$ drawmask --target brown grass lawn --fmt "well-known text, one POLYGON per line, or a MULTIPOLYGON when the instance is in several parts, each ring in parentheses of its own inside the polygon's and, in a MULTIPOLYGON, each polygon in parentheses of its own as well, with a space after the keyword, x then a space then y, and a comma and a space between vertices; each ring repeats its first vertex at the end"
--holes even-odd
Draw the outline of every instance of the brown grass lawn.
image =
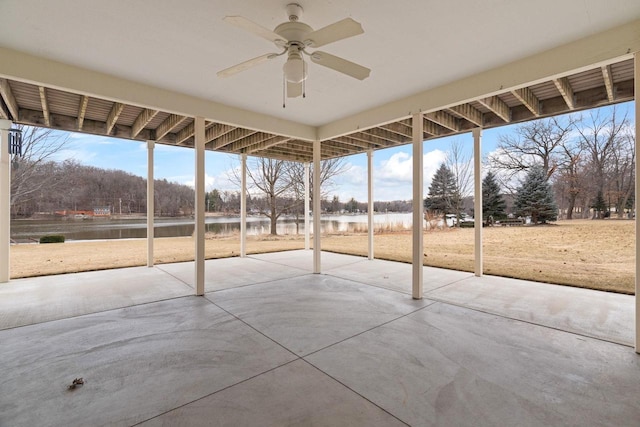
MULTIPOLYGON (((627 293, 634 293, 635 248, 634 222, 622 220, 577 220, 559 222, 553 225, 530 227, 493 227, 484 229, 484 265, 486 274, 496 275, 627 293)), ((59 244, 35 244, 15 245, 11 247, 11 277, 15 278, 142 265, 146 265, 146 239, 85 242, 70 242, 59 244)), ((425 232, 424 241, 425 265, 468 271, 473 271, 473 251, 474 229, 448 229, 425 232)), ((375 258, 407 262, 411 260, 411 232, 386 233, 375 235, 375 258)), ((157 238, 154 242, 155 263, 164 263, 193 260, 194 238, 157 238)), ((341 234, 322 237, 322 250, 366 256, 367 234, 341 234)), ((304 248, 303 236, 263 237, 248 239, 247 253, 259 253, 304 248)), ((206 258, 237 256, 239 252, 239 237, 207 238, 205 248, 206 258)))

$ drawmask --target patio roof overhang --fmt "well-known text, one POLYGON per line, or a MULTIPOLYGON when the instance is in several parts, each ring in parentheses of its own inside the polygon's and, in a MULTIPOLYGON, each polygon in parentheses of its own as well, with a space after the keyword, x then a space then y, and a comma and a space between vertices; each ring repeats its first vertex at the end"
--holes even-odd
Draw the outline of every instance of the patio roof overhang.
POLYGON ((322 159, 344 156, 406 144, 412 141, 412 114, 422 113, 425 140, 465 133, 474 128, 490 128, 632 100, 634 96, 633 52, 640 51, 640 19, 615 28, 523 59, 319 126, 312 126, 187 95, 0 47, 0 118, 23 124, 141 141, 152 140, 163 144, 188 147, 194 147, 194 116, 206 118, 206 150, 307 162, 312 160, 312 141, 321 140, 322 159))

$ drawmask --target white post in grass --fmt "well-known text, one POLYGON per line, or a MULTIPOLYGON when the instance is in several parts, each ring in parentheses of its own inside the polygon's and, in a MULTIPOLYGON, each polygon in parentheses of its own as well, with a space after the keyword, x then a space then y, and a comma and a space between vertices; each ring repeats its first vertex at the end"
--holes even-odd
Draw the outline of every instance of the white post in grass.
POLYGON ((424 126, 422 113, 413 114, 412 121, 413 161, 413 209, 412 232, 413 241, 412 252, 412 295, 413 299, 423 299, 423 224, 424 220, 423 197, 423 130, 424 126))
POLYGON ((195 281, 196 295, 200 296, 204 295, 204 275, 205 271, 204 264, 204 255, 205 247, 204 243, 205 227, 205 134, 205 118, 196 116, 195 121, 195 230, 194 234, 195 238, 195 281))
POLYGON ((155 141, 147 140, 147 164, 148 168, 147 175, 147 267, 154 267, 154 153, 155 141))
POLYGON ((475 234, 474 251, 474 270, 475 276, 480 277, 483 275, 483 240, 482 235, 483 231, 482 192, 482 180, 481 176, 482 170, 481 138, 482 128, 475 128, 472 132, 474 140, 474 230, 475 234))

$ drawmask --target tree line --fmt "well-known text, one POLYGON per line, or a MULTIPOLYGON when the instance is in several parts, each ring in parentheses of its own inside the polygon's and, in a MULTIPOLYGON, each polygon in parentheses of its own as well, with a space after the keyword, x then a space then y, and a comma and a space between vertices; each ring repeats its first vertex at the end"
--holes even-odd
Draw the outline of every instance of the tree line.
MULTIPOLYGON (((622 218, 630 215, 633 209, 635 186, 635 130, 627 116, 614 107, 609 115, 600 110, 593 110, 585 115, 572 114, 533 121, 516 126, 514 132, 499 136, 498 148, 484 162, 484 168, 488 171, 483 180, 483 217, 503 218, 508 215, 527 216, 535 223, 542 223, 562 217, 568 219, 579 217, 603 218, 612 215, 622 218), (509 208, 505 197, 513 200, 509 208)), ((470 185, 473 181, 471 160, 462 154, 459 144, 455 143, 434 176, 423 206, 434 215, 453 213, 459 217, 467 208, 463 204, 471 195, 470 185)))

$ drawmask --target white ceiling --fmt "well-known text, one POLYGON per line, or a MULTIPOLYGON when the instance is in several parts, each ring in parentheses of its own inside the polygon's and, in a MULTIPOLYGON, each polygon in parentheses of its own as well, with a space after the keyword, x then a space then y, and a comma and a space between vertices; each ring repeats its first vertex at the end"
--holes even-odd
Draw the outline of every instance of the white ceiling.
POLYGON ((363 82, 310 63, 307 98, 288 99, 286 109, 282 108, 282 57, 227 79, 216 78, 216 72, 242 61, 278 49, 265 40, 244 32, 221 21, 225 15, 242 15, 270 29, 287 19, 283 10, 288 0, 134 0, 55 0, 0 0, 0 46, 233 106, 313 126, 319 126, 546 50, 640 18, 640 0, 469 0, 465 1, 417 0, 378 1, 366 0, 298 0, 304 9, 302 21, 317 29, 349 16, 364 25, 365 34, 325 46, 323 50, 372 68, 371 77, 363 82))

